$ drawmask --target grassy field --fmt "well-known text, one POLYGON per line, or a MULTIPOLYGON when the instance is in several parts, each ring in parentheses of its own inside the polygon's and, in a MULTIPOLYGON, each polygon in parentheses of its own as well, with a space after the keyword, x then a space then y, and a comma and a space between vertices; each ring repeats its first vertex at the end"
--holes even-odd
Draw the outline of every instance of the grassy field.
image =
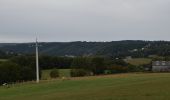
POLYGON ((11 88, 0 87, 0 100, 170 100, 170 73, 154 73, 152 74, 120 74, 116 75, 100 76, 89 77, 79 78, 71 78, 70 80, 66 80, 64 81, 59 79, 57 80, 45 81, 41 81, 41 84, 31 83, 17 84, 13 86, 9 87, 11 88))
MULTIPOLYGON (((70 77, 70 69, 59 69, 59 76, 62 77, 70 77)), ((50 74, 51 70, 43 70, 42 73, 42 79, 44 80, 51 79, 50 76, 50 74)))
POLYGON ((8 61, 8 59, 0 59, 0 62, 8 61))
POLYGON ((134 65, 138 65, 149 64, 151 61, 151 59, 145 58, 135 58, 127 60, 126 61, 126 62, 131 64, 134 65))

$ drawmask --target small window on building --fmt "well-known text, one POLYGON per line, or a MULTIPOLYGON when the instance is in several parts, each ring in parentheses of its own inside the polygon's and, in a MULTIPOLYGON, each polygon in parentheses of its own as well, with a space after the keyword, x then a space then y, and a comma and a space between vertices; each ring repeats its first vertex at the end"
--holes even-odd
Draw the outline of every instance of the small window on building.
POLYGON ((162 61, 162 65, 166 65, 166 62, 164 61, 162 61))

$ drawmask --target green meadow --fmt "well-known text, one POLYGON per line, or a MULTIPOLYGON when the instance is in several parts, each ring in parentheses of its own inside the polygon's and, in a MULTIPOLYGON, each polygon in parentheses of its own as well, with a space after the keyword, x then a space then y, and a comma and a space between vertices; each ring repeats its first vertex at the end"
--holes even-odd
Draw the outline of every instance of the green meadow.
POLYGON ((132 58, 134 59, 130 59, 125 62, 132 64, 133 65, 139 66, 138 65, 148 64, 151 63, 152 60, 148 58, 132 58))
POLYGON ((57 79, 42 81, 38 84, 37 84, 33 82, 29 82, 12 85, 8 88, 8 87, 1 86, 0 89, 0 100, 170 100, 170 73, 146 73, 138 74, 132 73, 134 74, 119 74, 115 75, 97 76, 88 77, 76 78, 71 78, 66 80, 58 79, 57 79))
POLYGON ((0 62, 4 62, 9 60, 8 59, 0 59, 0 62))

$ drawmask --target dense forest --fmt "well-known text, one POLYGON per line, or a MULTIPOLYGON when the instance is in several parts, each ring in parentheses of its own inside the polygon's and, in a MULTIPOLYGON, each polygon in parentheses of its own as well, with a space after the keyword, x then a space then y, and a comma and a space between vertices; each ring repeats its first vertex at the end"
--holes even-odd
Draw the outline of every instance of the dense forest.
MULTIPOLYGON (((39 43, 39 48, 40 54, 44 55, 61 56, 73 57, 78 56, 100 56, 123 57, 129 56, 136 57, 147 57, 152 55, 165 56, 169 56, 170 54, 170 42, 168 41, 137 41, 128 40, 124 41, 120 41, 104 42, 83 42, 79 41, 75 42, 43 42, 39 43)), ((10 43, 4 44, 6 43, 2 43, 1 45, 0 43, 0 57, 5 56, 15 55, 19 55, 32 54, 35 52, 35 44, 33 43, 10 43)))

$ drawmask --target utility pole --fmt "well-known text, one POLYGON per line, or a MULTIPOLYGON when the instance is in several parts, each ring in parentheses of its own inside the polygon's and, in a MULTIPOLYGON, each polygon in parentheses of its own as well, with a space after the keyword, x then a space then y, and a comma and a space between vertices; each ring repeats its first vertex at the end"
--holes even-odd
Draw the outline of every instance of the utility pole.
POLYGON ((36 82, 39 83, 39 58, 38 55, 39 57, 38 50, 38 41, 36 36, 36 82))

